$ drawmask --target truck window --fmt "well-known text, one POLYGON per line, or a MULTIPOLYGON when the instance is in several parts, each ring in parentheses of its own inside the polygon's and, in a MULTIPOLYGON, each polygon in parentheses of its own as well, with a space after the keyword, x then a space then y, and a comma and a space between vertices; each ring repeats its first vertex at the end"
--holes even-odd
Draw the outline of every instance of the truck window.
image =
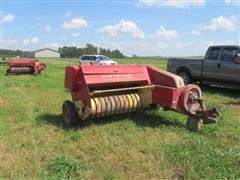
POLYGON ((216 47, 218 48, 213 48, 211 49, 209 54, 207 60, 217 60, 218 59, 219 51, 220 53, 220 48, 216 47))
POLYGON ((229 48, 224 48, 223 54, 221 59, 222 61, 231 62, 234 60, 234 57, 237 52, 239 52, 239 49, 236 47, 227 47, 229 48))

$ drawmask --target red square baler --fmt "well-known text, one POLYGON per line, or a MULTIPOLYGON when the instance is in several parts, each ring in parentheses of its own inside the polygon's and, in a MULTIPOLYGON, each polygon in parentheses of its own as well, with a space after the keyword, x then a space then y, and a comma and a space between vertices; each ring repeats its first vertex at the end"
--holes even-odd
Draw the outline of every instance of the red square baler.
POLYGON ((9 61, 8 65, 7 74, 18 74, 31 73, 37 75, 39 74, 46 69, 46 64, 42 63, 39 62, 38 59, 32 58, 13 58, 9 61))
POLYGON ((65 88, 68 89, 72 96, 72 101, 67 100, 63 104, 62 110, 63 116, 63 121, 66 126, 70 126, 86 120, 89 118, 95 118, 141 110, 148 108, 155 107, 158 105, 162 107, 166 110, 171 110, 185 114, 188 116, 187 127, 193 130, 199 129, 199 122, 202 118, 204 124, 208 124, 217 122, 214 120, 218 115, 216 108, 210 109, 205 109, 202 100, 202 93, 200 88, 196 85, 192 84, 185 86, 183 81, 180 77, 169 72, 157 69, 153 66, 145 65, 84 65, 82 66, 67 66, 65 70, 65 88))

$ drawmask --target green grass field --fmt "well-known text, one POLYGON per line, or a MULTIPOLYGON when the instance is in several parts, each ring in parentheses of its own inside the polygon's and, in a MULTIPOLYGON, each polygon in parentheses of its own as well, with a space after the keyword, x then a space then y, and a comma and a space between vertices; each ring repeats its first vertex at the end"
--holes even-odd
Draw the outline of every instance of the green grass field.
MULTIPOLYGON (((34 178, 41 179, 68 179, 184 179, 240 179, 240 91, 206 86, 202 87, 206 106, 211 107, 217 107, 222 115, 218 120, 217 124, 203 126, 199 132, 190 132, 185 128, 186 116, 172 112, 165 112, 161 109, 115 116, 87 122, 85 127, 69 129, 64 129, 61 120, 61 108, 64 100, 70 99, 70 94, 64 90, 64 69, 67 64, 78 64, 77 60, 42 59, 47 65, 47 70, 38 77, 31 75, 19 75, 5 76, 6 66, 0 66, 0 86, 1 90, 0 113, 0 177, 10 179, 30 179, 34 178)), ((166 60, 153 58, 148 59, 140 58, 136 59, 130 58, 117 61, 121 63, 134 63, 153 64, 160 68, 166 69, 166 60)))

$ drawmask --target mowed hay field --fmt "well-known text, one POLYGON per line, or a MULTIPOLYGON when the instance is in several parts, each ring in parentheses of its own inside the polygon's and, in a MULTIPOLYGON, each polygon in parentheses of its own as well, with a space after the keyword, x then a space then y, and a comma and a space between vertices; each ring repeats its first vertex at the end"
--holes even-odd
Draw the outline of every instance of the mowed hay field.
MULTIPOLYGON (((0 86, 1 90, 0 119, 0 177, 10 179, 30 179, 34 178, 45 179, 68 179, 159 179, 240 179, 240 91, 206 86, 202 87, 205 103, 209 107, 217 107, 222 115, 218 120, 218 124, 206 125, 198 132, 191 132, 185 129, 186 116, 172 112, 166 112, 161 109, 120 115, 89 121, 81 128, 64 129, 62 125, 61 108, 64 100, 71 99, 70 95, 64 88, 64 78, 65 66, 69 64, 78 64, 78 59, 40 59, 47 64, 47 70, 37 77, 30 75, 13 75, 5 76, 6 66, 0 66, 0 86)), ((166 69, 166 59, 154 58, 131 58, 118 60, 119 64, 134 63, 153 64, 160 68, 166 69)))

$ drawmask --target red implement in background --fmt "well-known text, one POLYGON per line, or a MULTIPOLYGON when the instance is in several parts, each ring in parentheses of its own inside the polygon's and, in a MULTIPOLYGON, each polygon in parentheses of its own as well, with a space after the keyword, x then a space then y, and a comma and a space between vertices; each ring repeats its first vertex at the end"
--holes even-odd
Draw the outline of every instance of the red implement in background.
POLYGON ((37 75, 39 74, 46 69, 46 64, 42 63, 39 62, 38 59, 32 58, 13 58, 9 61, 8 65, 7 74, 18 74, 31 73, 37 75))
POLYGON ((62 108, 63 112, 63 121, 65 125, 69 126, 85 120, 88 118, 95 118, 141 110, 152 107, 160 106, 167 110, 171 110, 185 114, 189 117, 187 123, 187 127, 192 130, 196 130, 199 129, 199 122, 202 118, 204 124, 214 123, 218 113, 216 109, 205 109, 205 108, 202 102, 202 93, 200 88, 196 85, 189 85, 185 86, 183 80, 178 76, 173 74, 148 65, 105 65, 101 66, 93 65, 84 65, 82 66, 67 66, 65 73, 65 88, 69 90, 72 96, 72 101, 65 101, 62 108))

